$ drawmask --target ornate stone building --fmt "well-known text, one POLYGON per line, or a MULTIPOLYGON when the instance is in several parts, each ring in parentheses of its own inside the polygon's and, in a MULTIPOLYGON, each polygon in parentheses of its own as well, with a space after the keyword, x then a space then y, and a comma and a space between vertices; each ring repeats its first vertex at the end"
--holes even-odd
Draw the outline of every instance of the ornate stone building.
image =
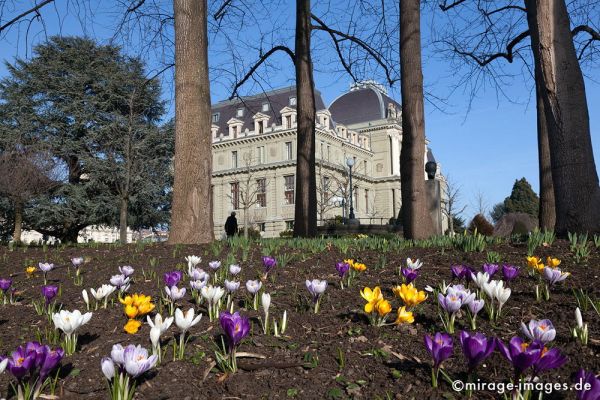
MULTIPOLYGON (((223 235, 225 219, 232 211, 236 211, 240 228, 246 223, 259 230, 264 237, 277 237, 281 232, 292 228, 294 216, 296 149, 296 87, 289 87, 245 98, 217 103, 212 107, 213 161, 213 197, 215 232, 216 238, 223 235)), ((397 216, 401 204, 400 185, 400 152, 402 140, 400 105, 387 95, 383 87, 372 82, 357 84, 326 107, 319 92, 315 92, 317 113, 316 140, 318 217, 320 223, 336 216, 347 216, 350 203, 349 179, 347 159, 354 161, 352 176, 353 186, 352 201, 356 217, 361 223, 384 224, 397 216)), ((433 154, 428 149, 426 161, 433 161, 433 154)), ((437 166, 436 179, 443 179, 437 166)))

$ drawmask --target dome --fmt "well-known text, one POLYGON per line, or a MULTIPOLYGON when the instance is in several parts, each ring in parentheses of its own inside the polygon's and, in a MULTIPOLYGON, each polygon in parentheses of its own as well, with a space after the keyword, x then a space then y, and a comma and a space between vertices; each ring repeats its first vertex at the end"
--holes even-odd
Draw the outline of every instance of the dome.
POLYGON ((390 103, 394 105, 399 115, 401 108, 400 104, 388 96, 382 86, 371 82, 354 84, 350 90, 333 101, 329 108, 333 120, 344 125, 350 125, 386 119, 390 103))

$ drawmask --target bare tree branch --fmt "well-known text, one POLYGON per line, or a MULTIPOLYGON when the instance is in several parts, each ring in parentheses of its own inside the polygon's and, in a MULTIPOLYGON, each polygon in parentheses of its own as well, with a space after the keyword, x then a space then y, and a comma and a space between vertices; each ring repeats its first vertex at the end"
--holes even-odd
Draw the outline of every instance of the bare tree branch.
POLYGON ((50 3, 54 2, 54 0, 46 0, 41 3, 26 11, 20 14, 8 21, 4 24, 0 26, 0 32, 1 32, 10 26, 26 16, 30 14, 35 13, 39 18, 39 9, 50 3))
POLYGON ((289 55, 293 63, 295 63, 295 55, 293 51, 287 46, 280 45, 272 48, 267 52, 262 55, 259 59, 250 69, 242 79, 236 83, 234 87, 231 95, 229 98, 230 100, 236 97, 238 89, 249 79, 260 66, 262 64, 272 55, 278 51, 282 51, 289 55))

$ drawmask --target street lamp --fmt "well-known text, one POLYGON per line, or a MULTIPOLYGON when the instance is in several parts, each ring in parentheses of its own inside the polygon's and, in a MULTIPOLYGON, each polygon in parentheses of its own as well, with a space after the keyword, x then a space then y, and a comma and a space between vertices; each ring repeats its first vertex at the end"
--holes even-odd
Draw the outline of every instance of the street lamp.
POLYGON ((354 224, 358 222, 355 218, 354 210, 353 205, 353 194, 352 173, 352 167, 354 166, 355 162, 354 158, 350 157, 349 156, 346 160, 346 164, 349 168, 349 172, 350 194, 350 200, 349 219, 348 223, 350 224, 354 224))

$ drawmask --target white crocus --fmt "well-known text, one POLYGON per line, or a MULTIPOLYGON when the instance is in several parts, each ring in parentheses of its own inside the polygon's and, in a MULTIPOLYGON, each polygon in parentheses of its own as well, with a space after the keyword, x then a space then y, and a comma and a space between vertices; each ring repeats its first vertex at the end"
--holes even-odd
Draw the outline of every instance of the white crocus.
POLYGON ((221 298, 225 293, 225 289, 221 287, 209 285, 205 286, 201 289, 201 296, 206 299, 208 303, 209 318, 211 322, 213 319, 218 317, 219 306, 219 302, 221 298))
POLYGON ((414 260, 414 262, 411 258, 407 258, 406 261, 407 264, 407 268, 414 270, 420 269, 423 264, 423 262, 418 259, 414 260))
POLYGON ((482 289, 485 284, 489 282, 490 277, 489 276, 486 272, 478 272, 476 275, 472 273, 471 277, 474 282, 477 286, 478 288, 482 289))
POLYGON ((82 297, 86 305, 86 308, 89 312, 90 307, 89 306, 89 297, 87 291, 88 290, 83 289, 82 292, 82 297))
POLYGON ((75 333, 79 328, 88 322, 92 318, 92 313, 90 312, 83 314, 78 310, 71 311, 61 310, 61 311, 52 315, 52 319, 56 328, 62 330, 65 335, 64 346, 65 352, 68 356, 75 352, 77 341, 77 336, 75 333))
POLYGON ((185 259, 188 263, 188 273, 197 265, 201 262, 201 257, 200 257, 193 255, 189 255, 191 256, 187 256, 185 259))
POLYGON ((588 341, 589 332, 588 331, 588 324, 584 323, 580 309, 577 306, 575 313, 576 326, 577 327, 573 328, 572 334, 574 338, 579 338, 583 346, 587 345, 588 341))
POLYGON ((268 332, 268 324, 269 310, 271 303, 271 295, 267 293, 262 293, 261 298, 261 304, 263 309, 264 315, 263 331, 266 335, 268 332))
POLYGON ((111 285, 105 284, 104 283, 101 287, 96 290, 92 288, 91 287, 90 291, 92 295, 96 300, 96 307, 97 309, 98 302, 104 299, 104 303, 103 307, 106 308, 107 304, 108 297, 116 290, 116 287, 111 285))
POLYGON ((147 318, 147 323, 151 326, 150 335, 150 339, 152 343, 153 349, 153 354, 157 355, 159 362, 162 358, 160 342, 160 338, 169 328, 173 322, 174 318, 172 317, 168 317, 163 320, 162 316, 160 314, 156 314, 153 322, 149 315, 147 318))
POLYGON ((191 308, 184 314, 178 307, 175 312, 175 324, 181 331, 178 349, 178 358, 183 359, 185 350, 185 346, 186 342, 185 337, 186 332, 193 326, 197 324, 201 320, 202 314, 195 316, 195 312, 193 308, 191 308))

